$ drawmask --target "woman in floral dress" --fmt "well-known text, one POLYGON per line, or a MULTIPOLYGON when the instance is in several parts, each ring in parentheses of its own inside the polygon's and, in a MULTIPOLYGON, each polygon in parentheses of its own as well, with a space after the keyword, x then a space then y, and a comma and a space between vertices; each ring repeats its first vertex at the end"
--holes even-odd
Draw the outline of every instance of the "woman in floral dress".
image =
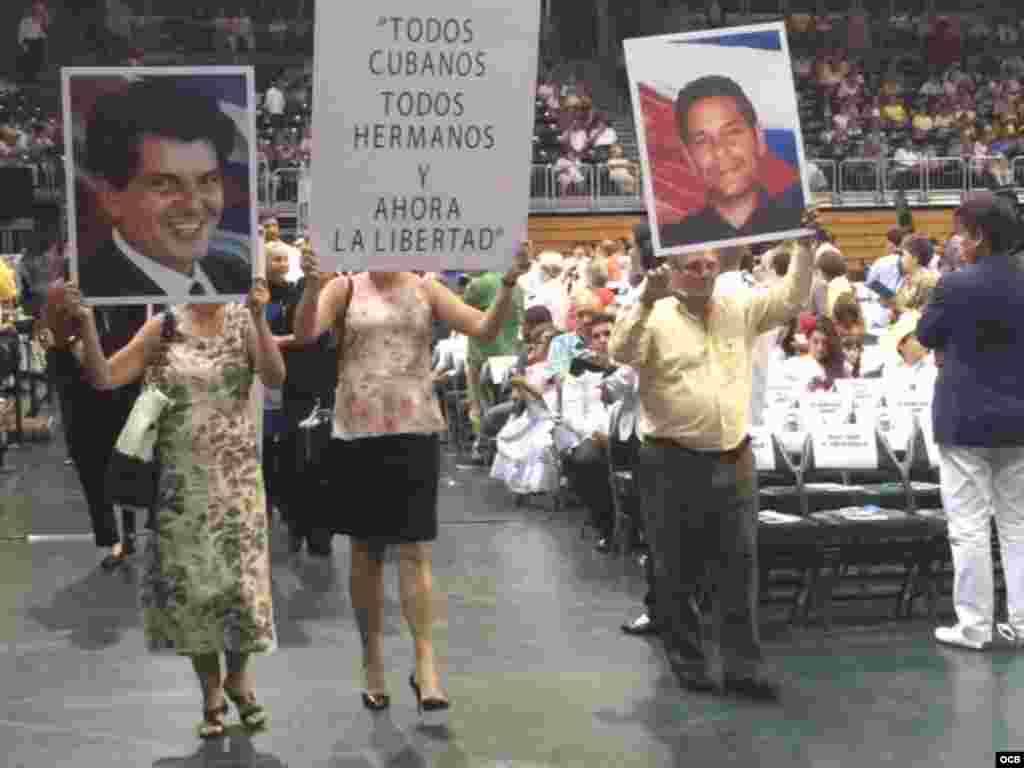
POLYGON ((285 376, 285 366, 264 315, 269 295, 265 280, 257 280, 247 305, 201 304, 170 309, 172 321, 165 326, 164 314, 148 320, 132 341, 107 361, 100 347, 91 310, 81 304, 81 293, 74 284, 67 289, 67 311, 81 319, 86 368, 98 389, 113 389, 141 379, 161 390, 171 401, 160 421, 157 449, 161 470, 142 592, 145 635, 151 652, 171 651, 191 658, 202 688, 204 717, 198 732, 204 739, 224 734, 225 695, 235 703, 243 724, 254 729, 266 724, 266 712, 256 701, 247 662, 251 653, 265 654, 277 649, 270 581, 268 520, 263 479, 249 392, 256 374, 268 387, 280 387, 285 376), (226 656, 227 677, 221 677, 220 653, 226 656))

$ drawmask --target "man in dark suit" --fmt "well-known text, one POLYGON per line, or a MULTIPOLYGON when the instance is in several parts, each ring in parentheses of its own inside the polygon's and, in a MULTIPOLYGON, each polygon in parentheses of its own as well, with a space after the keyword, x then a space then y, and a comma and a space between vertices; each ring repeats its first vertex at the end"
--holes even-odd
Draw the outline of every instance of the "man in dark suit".
POLYGON ((765 233, 799 229, 804 203, 801 185, 797 182, 778 195, 771 196, 760 181, 761 163, 768 153, 765 137, 752 102, 736 82, 727 77, 715 75, 695 79, 679 92, 675 106, 677 125, 690 164, 705 183, 709 200, 703 209, 681 221, 661 226, 661 246, 669 247, 740 238, 765 233))
POLYGON ((243 257, 210 247, 224 212, 224 168, 235 146, 236 130, 233 121, 220 110, 215 100, 165 76, 138 80, 119 91, 99 96, 86 129, 85 164, 95 177, 101 208, 113 225, 110 238, 81 262, 79 279, 83 294, 89 298, 124 297, 184 297, 219 294, 236 295, 248 293, 253 268, 243 257))
MULTIPOLYGON (((63 277, 50 285, 42 315, 52 341, 48 354, 48 368, 54 377, 69 456, 78 474, 87 504, 96 546, 111 550, 102 561, 103 569, 115 569, 136 551, 136 515, 131 508, 122 508, 122 531, 118 530, 117 516, 106 491, 106 471, 116 443, 141 389, 140 381, 112 391, 99 391, 93 387, 82 367, 78 325, 63 311, 64 289, 67 273, 66 267, 63 277)), ((128 343, 145 323, 148 314, 145 306, 100 307, 96 311, 96 320, 104 355, 111 356, 128 343)))
POLYGON ((958 624, 935 629, 938 642, 980 650, 991 644, 994 618, 994 592, 989 521, 994 517, 998 529, 1007 595, 1008 623, 999 626, 1000 634, 1024 648, 1024 389, 1024 254, 1012 250, 1019 237, 1019 222, 1010 206, 988 190, 969 194, 957 213, 965 234, 965 267, 942 276, 918 324, 917 338, 924 347, 934 349, 942 361, 935 387, 932 418, 941 471, 941 485, 954 566, 954 605, 958 624))

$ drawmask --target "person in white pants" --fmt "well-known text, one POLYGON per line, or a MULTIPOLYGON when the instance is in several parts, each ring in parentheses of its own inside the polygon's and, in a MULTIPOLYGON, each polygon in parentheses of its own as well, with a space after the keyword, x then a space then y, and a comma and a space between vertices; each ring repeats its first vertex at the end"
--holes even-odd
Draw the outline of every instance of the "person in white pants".
POLYGON ((998 625, 1001 634, 1016 645, 1024 646, 1024 446, 982 447, 939 445, 942 498, 948 520, 948 533, 954 561, 954 604, 958 622, 956 627, 941 627, 936 630, 936 639, 943 642, 980 649, 988 646, 991 641, 994 616, 994 585, 990 521, 995 518, 1007 591, 1008 623, 998 625))
POLYGON ((1019 648, 1024 648, 1024 388, 1024 253, 1013 252, 1018 235, 1015 216, 1008 205, 988 191, 968 194, 957 214, 966 231, 963 247, 967 267, 942 276, 918 324, 916 336, 924 347, 936 350, 942 365, 936 380, 932 418, 940 458, 941 488, 954 566, 954 605, 958 624, 934 630, 938 642, 979 650, 991 646, 995 605, 990 520, 996 521, 1007 594, 1008 622, 998 625, 999 634, 1019 648))

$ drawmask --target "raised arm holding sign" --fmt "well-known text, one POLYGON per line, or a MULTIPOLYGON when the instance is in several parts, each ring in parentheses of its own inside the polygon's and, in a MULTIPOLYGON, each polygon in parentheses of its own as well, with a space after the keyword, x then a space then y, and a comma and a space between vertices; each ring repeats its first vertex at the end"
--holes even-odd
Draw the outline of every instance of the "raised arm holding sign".
POLYGON ((440 282, 408 272, 363 272, 350 277, 335 277, 322 287, 319 257, 308 246, 301 257, 307 284, 295 317, 295 342, 305 344, 332 328, 338 335, 338 381, 330 458, 333 477, 344 478, 336 488, 336 498, 373 499, 373 512, 354 510, 336 520, 333 532, 352 537, 354 603, 367 661, 364 703, 370 709, 384 709, 389 698, 384 689, 385 673, 380 645, 383 607, 378 600, 382 576, 381 545, 396 544, 402 552, 402 590, 414 604, 406 613, 416 617, 412 629, 419 653, 413 678, 423 709, 439 717, 450 706, 441 686, 431 642, 430 542, 437 538, 437 509, 440 462, 438 435, 446 430, 431 377, 431 329, 437 317, 462 335, 493 340, 512 308, 511 298, 516 282, 530 267, 528 248, 521 245, 503 278, 496 302, 484 313, 464 303, 440 282))

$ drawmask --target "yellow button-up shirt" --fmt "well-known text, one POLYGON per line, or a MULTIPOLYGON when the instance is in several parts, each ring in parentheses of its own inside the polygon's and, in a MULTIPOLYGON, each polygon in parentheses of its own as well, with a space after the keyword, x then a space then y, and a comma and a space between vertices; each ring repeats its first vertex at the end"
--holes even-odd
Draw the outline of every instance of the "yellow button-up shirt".
POLYGON ((640 433, 643 438, 664 438, 697 451, 728 451, 737 447, 748 435, 752 389, 754 343, 759 336, 795 318, 808 299, 812 275, 810 251, 802 247, 792 260, 786 277, 766 291, 713 298, 706 319, 693 316, 679 299, 670 296, 649 307, 637 302, 615 325, 609 348, 615 362, 633 367, 639 375, 640 433))

